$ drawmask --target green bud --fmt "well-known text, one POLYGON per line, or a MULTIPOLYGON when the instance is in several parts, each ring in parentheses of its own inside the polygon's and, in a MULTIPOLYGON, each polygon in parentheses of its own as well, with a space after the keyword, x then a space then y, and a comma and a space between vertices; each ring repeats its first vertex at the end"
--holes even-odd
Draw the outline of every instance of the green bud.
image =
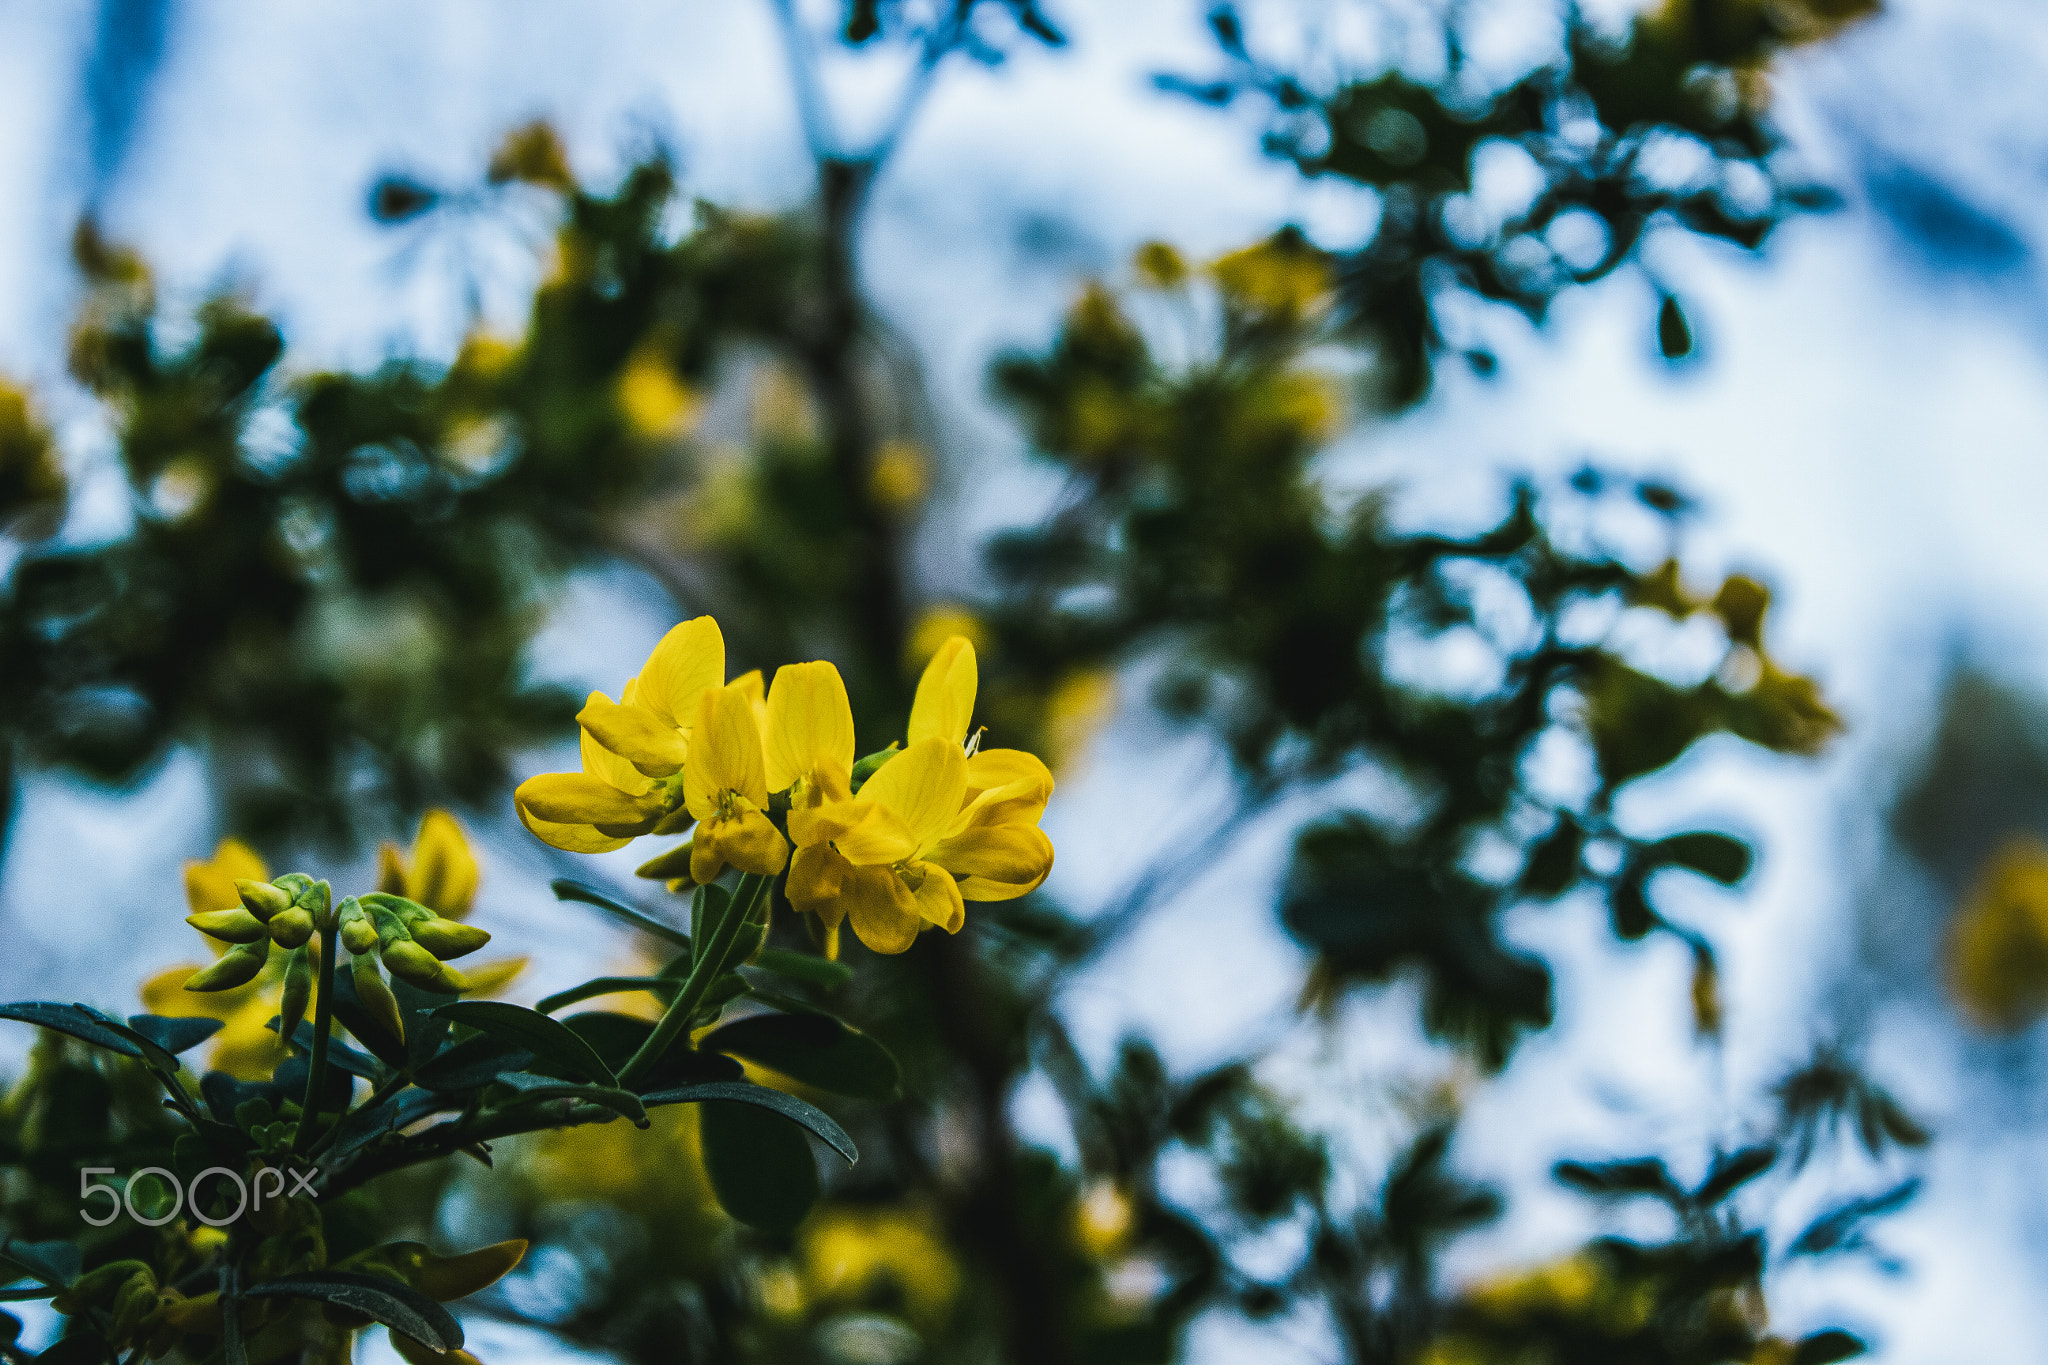
POLYGON ((128 1343, 144 1322, 158 1307, 159 1289, 153 1272, 146 1266, 129 1278, 115 1294, 111 1341, 118 1343, 128 1343))
POLYGON ((314 976, 310 951, 301 948, 294 951, 288 960, 280 1006, 279 1038, 281 1047, 284 1040, 291 1038, 304 1017, 312 996, 314 976))
POLYGON ((488 932, 471 925, 435 918, 415 922, 411 927, 412 940, 437 958, 444 962, 464 956, 484 946, 492 938, 488 932))
POLYGON ((147 1264, 139 1260, 122 1260, 103 1265, 81 1276, 52 1299, 52 1307, 65 1315, 75 1315, 88 1308, 110 1306, 131 1277, 142 1274, 153 1274, 147 1264))
POLYGON ((893 740, 888 747, 865 756, 856 761, 851 771, 851 787, 857 792, 867 779, 898 754, 899 750, 897 745, 893 740))
POLYGON ((378 942, 385 947, 400 942, 409 941, 410 935, 405 924, 396 911, 387 901, 394 898, 363 898, 361 903, 376 931, 378 942))
POLYGON ((405 1036, 402 1015, 398 1001, 385 980, 374 953, 354 956, 351 965, 352 976, 359 997, 375 1021, 389 1032, 394 1039, 402 1042, 405 1036))
POLYGON ((342 902, 337 913, 340 940, 354 955, 369 952, 377 947, 378 939, 376 928, 357 898, 351 897, 342 902))
POLYGON ((238 878, 235 884, 243 904, 254 917, 266 923, 272 916, 290 907, 293 902, 292 894, 284 889, 271 883, 238 878))
POLYGON ((385 944, 381 953, 384 964, 394 975, 423 988, 430 988, 443 969, 441 962, 425 948, 409 939, 403 939, 385 944))
POLYGON ((249 943, 265 935, 264 923, 242 906, 227 909, 204 912, 187 916, 186 922, 204 934, 231 943, 249 943))
POLYGON ((689 865, 694 841, 691 839, 657 856, 636 869, 635 876, 657 880, 680 880, 689 878, 689 865))
POLYGON ((330 923, 333 902, 330 884, 325 879, 312 883, 295 897, 295 906, 309 914, 317 926, 323 927, 330 923))
POLYGON ((315 933, 314 917, 305 909, 296 905, 272 917, 268 926, 270 936, 279 946, 291 949, 301 948, 315 933))
POLYGON ((185 983, 185 990, 208 992, 229 989, 246 984, 259 974, 267 960, 272 941, 266 936, 252 943, 234 946, 217 962, 197 973, 185 983))

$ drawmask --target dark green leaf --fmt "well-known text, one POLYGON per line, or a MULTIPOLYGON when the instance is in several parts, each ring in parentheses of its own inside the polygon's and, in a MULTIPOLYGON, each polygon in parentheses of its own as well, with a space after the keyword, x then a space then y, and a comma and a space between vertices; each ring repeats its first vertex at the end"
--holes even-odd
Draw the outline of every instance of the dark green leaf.
POLYGON ((439 1007, 436 1014, 533 1053, 535 1057, 563 1068, 574 1076, 598 1085, 617 1088, 617 1078, 611 1069, 583 1039, 560 1022, 544 1014, 508 1002, 477 1000, 457 1002, 439 1007))
POLYGON ((1777 1158, 1778 1150, 1775 1144, 1761 1144, 1739 1150, 1715 1161, 1703 1183, 1693 1196, 1703 1207, 1717 1203, 1745 1183, 1767 1171, 1777 1158))
POLYGON ((803 1126, 836 1151, 851 1165, 858 1159, 857 1148, 839 1125, 816 1108, 784 1092, 746 1082, 706 1082, 644 1095, 641 1100, 649 1107, 677 1103, 713 1103, 714 1108, 732 1102, 769 1109, 803 1126))
POLYGON ((450 1026, 447 1020, 432 1013, 441 1005, 447 1003, 446 996, 426 991, 395 975, 388 983, 398 1004, 405 1028, 405 1068, 415 1070, 435 1056, 440 1049, 450 1026))
MULTIPOLYGON (((653 1031, 655 1024, 645 1019, 604 1011, 590 1011, 564 1017, 562 1023, 583 1038, 615 1072, 620 1071, 653 1031)), ((740 1065, 722 1054, 695 1050, 680 1044, 673 1047, 639 1079, 641 1092, 672 1088, 697 1082, 738 1079, 744 1074, 740 1065)))
POLYGON ((172 1054, 182 1053, 211 1037, 223 1027, 223 1021, 205 1018, 155 1016, 146 1014, 129 1017, 128 1024, 131 1029, 172 1054))
MULTIPOLYGON (((356 1077, 375 1082, 382 1072, 377 1060, 348 1046, 339 1039, 330 1037, 327 1052, 328 1065, 356 1077)), ((316 1038, 313 1022, 302 1020, 292 1038, 292 1044, 301 1056, 310 1057, 316 1038)), ((282 1020, 274 1016, 265 1024, 274 1033, 282 1020)))
MULTIPOLYGON (((392 1036, 378 1018, 361 1000, 351 971, 341 970, 336 972, 333 1011, 336 1020, 377 1059, 393 1069, 404 1069, 409 1061, 408 1042, 392 1036)), ((301 1029, 310 1028, 310 1024, 301 1023, 301 1029)))
POLYGON ((900 1071, 894 1057, 875 1040, 825 1013, 809 1013, 800 1015, 760 1014, 721 1026, 699 1042, 699 1049, 742 1057, 808 1085, 834 1093, 872 1100, 893 1100, 900 1095, 900 1071))
POLYGON ((447 1048, 414 1073, 415 1085, 444 1093, 472 1090, 492 1082, 501 1072, 525 1070, 535 1060, 532 1052, 489 1036, 471 1037, 447 1048))
POLYGON ((1582 830, 1569 815, 1561 815, 1554 829, 1530 851, 1522 876, 1521 885, 1526 894, 1551 899, 1570 887, 1578 871, 1584 838, 1582 830))
POLYGON ((98 1365, 111 1359, 108 1343, 98 1332, 88 1329, 67 1334, 33 1358, 37 1365, 98 1365))
POLYGON ((559 898, 592 905, 639 929, 685 949, 690 947, 690 939, 688 935, 600 891, 569 879, 555 879, 549 884, 559 898))
POLYGON ((673 999, 681 984, 677 979, 665 976, 651 977, 606 977, 596 978, 540 1000, 535 1009, 544 1014, 551 1014, 570 1005, 601 996, 644 990, 654 995, 665 1004, 673 999))
POLYGON ((79 1005, 69 1005, 52 1002, 18 1002, 0 1005, 0 1019, 12 1019, 61 1032, 96 1046, 138 1059, 144 1055, 140 1044, 126 1026, 111 1026, 104 1017, 79 1005))
POLYGON ((1682 307, 1675 297, 1666 294, 1660 305, 1657 325, 1659 349, 1665 359, 1676 361, 1691 355, 1694 343, 1692 332, 1682 307))
POLYGON ((1683 1198, 1683 1192, 1672 1180, 1662 1159, 1645 1158, 1602 1163, 1585 1163, 1574 1161, 1560 1161, 1553 1169, 1554 1178, 1588 1194, 1607 1196, 1652 1195, 1667 1199, 1683 1198))
POLYGON ((1793 1365, 1827 1365, 1864 1354, 1867 1350, 1867 1344, 1849 1332, 1838 1329, 1829 1329, 1810 1335, 1799 1342, 1793 1353, 1793 1365))
POLYGON ((459 1323, 445 1308, 406 1284, 378 1277, 333 1270, 325 1270, 290 1276, 243 1288, 243 1295, 250 1298, 284 1296, 316 1300, 354 1310, 437 1351, 457 1349, 465 1342, 459 1323))
POLYGON ((1612 926, 1617 936, 1625 940, 1640 940, 1656 925, 1656 917, 1647 900, 1644 884, 1644 869, 1638 865, 1624 870, 1610 888, 1610 910, 1612 926))
POLYGON ((604 1106, 633 1120, 638 1126, 647 1127, 645 1109, 640 1099, 628 1091, 615 1087, 580 1085, 564 1082, 557 1078, 522 1072, 506 1072, 496 1077, 496 1083, 518 1091, 521 1101, 571 1099, 604 1106))
POLYGON ((1652 864, 1686 867, 1724 885, 1735 885, 1746 877, 1753 863, 1753 852, 1746 842, 1725 834, 1710 832, 1692 832, 1665 838, 1650 846, 1646 856, 1652 864))
POLYGON ((54 1288, 63 1288, 76 1279, 81 1269, 82 1255, 78 1245, 67 1241, 51 1241, 27 1243, 10 1240, 0 1245, 0 1267, 13 1272, 12 1278, 30 1277, 54 1288))
POLYGON ((764 948, 756 956, 751 965, 756 968, 786 976, 798 981, 825 989, 836 989, 852 979, 853 970, 845 964, 812 955, 774 948, 764 948))
POLYGON ((20 1302, 38 1300, 51 1297, 61 1291, 55 1286, 23 1283, 0 1288, 0 1302, 20 1302))
POLYGON ((733 1217, 752 1226, 774 1232, 788 1232, 798 1225, 819 1196, 820 1182, 815 1160, 802 1131, 773 1111, 744 1104, 709 1104, 700 1114, 700 1131, 706 1172, 721 1205, 733 1217))

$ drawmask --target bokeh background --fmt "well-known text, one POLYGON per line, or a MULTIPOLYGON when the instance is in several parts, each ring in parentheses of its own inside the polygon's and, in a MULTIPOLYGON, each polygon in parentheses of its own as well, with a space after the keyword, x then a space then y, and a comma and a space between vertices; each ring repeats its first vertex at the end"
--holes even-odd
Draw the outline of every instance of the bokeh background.
MULTIPOLYGON (((1771 657, 1820 681, 1845 730, 1818 755, 1783 754, 1713 735, 1617 794, 1615 819, 1645 836, 1703 825, 1752 841, 1757 867, 1738 887, 1666 886, 1658 910, 1711 940, 1726 1024, 1708 1044, 1688 1003, 1696 957, 1676 934, 1620 940, 1593 892, 1504 910, 1501 934, 1555 972, 1555 1017, 1495 1074, 1420 1028, 1413 980, 1347 991, 1320 1012, 1299 1004, 1317 952, 1273 913, 1301 825, 1322 808, 1390 799, 1366 778, 1294 792, 1232 826, 1127 933, 1059 971, 1051 1005, 1082 1059, 1106 1072, 1125 1037, 1148 1037, 1175 1076, 1254 1056, 1260 1077, 1358 1173, 1434 1086, 1458 1092, 1457 1169, 1501 1191, 1504 1214, 1443 1251, 1445 1293, 1567 1254, 1618 1216, 1552 1179, 1557 1160, 1659 1153, 1696 1180, 1710 1147, 1735 1144, 1772 1086, 1821 1047, 1839 1046, 1935 1135, 1848 1178, 1851 1193, 1923 1181, 1857 1254, 1770 1280, 1773 1328, 1849 1327, 1885 1362, 2032 1361, 2038 1352, 2048 1213, 2039 986, 1959 987, 1958 934, 2018 835, 2048 835, 2047 333, 2042 326, 2048 20, 2021 0, 1890 0, 1880 12, 1771 58, 1769 120, 1830 209, 1790 215, 1755 252, 1660 221, 1627 268, 1559 291, 1540 316, 1448 300, 1433 384, 1408 405, 1353 392, 1312 469, 1333 501, 1376 489, 1394 525, 1469 535, 1505 516, 1514 476, 1554 490, 1584 466, 1685 489, 1684 578, 1708 587, 1739 571, 1772 584, 1771 657)), ((41 547, 117 541, 137 522, 118 415, 67 369, 68 337, 89 290, 72 258, 80 218, 149 261, 168 346, 204 298, 229 290, 277 322, 288 349, 274 383, 405 359, 446 367, 476 331, 518 339, 546 273, 557 202, 542 190, 456 204, 511 129, 546 119, 581 184, 604 196, 652 149, 670 150, 682 198, 758 216, 807 213, 819 182, 778 6, 617 2, 243 5, 204 0, 17 1, 0 10, 0 371, 33 393, 72 488, 54 540, 0 539, 0 573, 41 547), (418 214, 370 211, 379 180, 442 190, 447 201, 418 214)), ((1271 100, 1195 98, 1231 64, 1204 7, 1184 0, 1094 4, 1045 4, 1058 46, 989 5, 983 51, 947 55, 870 191, 855 257, 879 355, 916 403, 890 420, 919 456, 898 562, 909 614, 997 596, 983 548, 1000 533, 1040 525, 1071 492, 989 370, 1005 352, 1042 353, 1091 279, 1130 285, 1134 251, 1159 240, 1202 262, 1292 226, 1322 252, 1355 252, 1384 220, 1381 190, 1273 155, 1271 100)), ((130 1006, 132 984, 191 953, 178 869, 231 833, 263 838, 274 863, 367 877, 374 838, 406 836, 423 794, 364 793, 361 828, 239 828, 218 743, 187 731, 111 785, 17 747, 0 890, 0 994, 130 1006)), ((1045 821, 1060 856, 1047 892, 1079 924, 1113 910, 1149 857, 1197 839, 1238 789, 1226 741, 1156 705, 1165 657, 1155 647, 1107 660, 1065 712, 1059 790, 1045 821)), ((740 346, 703 373, 681 481, 609 511, 619 527, 542 590, 523 676, 582 691, 616 686, 691 601, 688 555, 645 550, 692 516, 740 433, 781 422, 772 366, 740 346)), ((526 1001, 631 957, 624 935, 546 890, 563 866, 513 821, 506 781, 456 804, 487 869, 477 920, 533 962, 509 997, 526 1001)), ((1272 2, 1241 7, 1254 53, 1319 91, 1410 62, 1431 80, 1432 5, 1272 2)), ((884 7, 884 32, 856 48, 840 39, 845 13, 813 4, 793 17, 843 146, 884 137, 915 62, 917 6, 884 7)), ((1175 1336, 1174 1359, 1351 1360, 1316 1311, 1265 1319, 1209 1307, 1175 1336)), ((1562 11, 1543 0, 1459 6, 1476 69, 1513 75, 1559 47, 1562 11)), ((1022 1139, 1086 1166, 1055 1081, 1026 1066, 1000 1099, 1022 1139)), ((2021 869, 2004 889, 2016 928, 1990 953, 2024 976, 2047 934, 2048 906, 2021 869)), ((508 776, 574 766, 574 728, 555 715, 508 747, 508 776)), ((500 1323, 478 1348, 493 1363, 608 1348, 500 1323)), ((1795 1181, 1752 1216, 1794 1232, 1822 1198, 1795 1181)), ((620 852, 582 874, 647 896, 620 852)), ((1655 566, 1661 529, 1618 532, 1638 569, 1655 566)), ((1276 1267, 1293 1255, 1283 1226, 1241 1256, 1276 1267)), ((1162 1198, 1198 1204, 1201 1180, 1167 1165, 1162 1198)), ((535 1316, 571 1290, 537 1276, 522 1290, 535 1316)), ((840 1334, 845 1359, 913 1349, 840 1334)), ((1404 663, 1418 677, 1471 665, 1441 654, 1404 663)), ((453 1193, 441 1227, 488 1218, 453 1193)), ((1325 344, 1325 369, 1357 368, 1342 342, 1325 344)), ((1624 4, 1587 19, 1626 33, 1624 4)), ((368 628, 350 649, 395 649, 368 628)))

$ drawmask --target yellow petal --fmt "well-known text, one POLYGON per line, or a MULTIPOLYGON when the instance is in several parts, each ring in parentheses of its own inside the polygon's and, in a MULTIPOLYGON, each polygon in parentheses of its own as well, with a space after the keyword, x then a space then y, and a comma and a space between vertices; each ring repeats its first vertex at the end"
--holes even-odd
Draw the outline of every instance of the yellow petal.
POLYGON ((828 925, 836 925, 845 912, 836 902, 854 869, 842 855, 824 844, 798 848, 791 860, 785 891, 793 907, 799 911, 828 915, 828 925))
POLYGON ((464 974, 468 984, 463 993, 469 995, 488 995, 504 988, 520 975, 528 964, 529 958, 522 956, 479 964, 470 965, 464 974))
POLYGON ((778 670, 767 700, 766 780, 769 791, 785 791, 822 764, 849 771, 856 755, 854 725, 845 686, 835 666, 829 662, 818 661, 785 666, 778 670))
POLYGON ((576 718, 579 725, 603 750, 627 760, 635 769, 653 779, 670 776, 682 767, 688 752, 688 742, 672 724, 646 707, 636 704, 615 704, 603 692, 592 692, 576 718))
POLYGON ((855 800, 879 803, 895 813, 916 838, 920 849, 937 840, 957 818, 966 789, 967 762, 958 742, 935 736, 916 741, 867 779, 855 800))
POLYGON ((914 856, 919 845, 915 834, 893 810, 878 802, 854 800, 821 807, 815 812, 807 812, 801 821, 792 814, 792 831, 801 827, 806 836, 827 833, 841 854, 856 866, 892 865, 914 856))
POLYGON ((925 874, 915 893, 916 909, 921 919, 944 929, 950 933, 957 933, 964 923, 964 905, 961 891, 954 879, 943 867, 927 862, 912 870, 925 874))
POLYGON ((963 745, 972 716, 978 682, 976 655, 972 644, 965 636, 951 636, 931 659, 919 681, 906 733, 911 746, 928 737, 946 738, 956 749, 963 745))
POLYGON ((857 937, 871 950, 883 954, 896 954, 907 950, 914 942, 922 922, 918 914, 913 895, 900 877, 886 867, 855 868, 837 902, 844 908, 857 937))
POLYGON ((708 836, 716 843, 725 861, 743 872, 764 876, 774 876, 785 868, 789 855, 788 844, 766 815, 759 810, 744 810, 736 818, 719 820, 700 830, 696 841, 700 843, 708 836))
POLYGON ((391 841, 382 841, 378 849, 378 867, 376 891, 399 896, 406 896, 407 870, 402 851, 391 841))
POLYGON ((688 728, 698 699, 708 689, 720 687, 725 677, 725 646, 715 619, 704 616, 680 623, 662 638, 638 676, 637 700, 675 727, 688 728))
POLYGON ((586 730, 581 730, 579 744, 583 771, 631 795, 645 794, 655 786, 655 781, 632 765, 627 759, 606 749, 586 730))
POLYGON ((594 776, 578 773, 549 773, 535 776, 522 783, 515 791, 515 802, 536 819, 552 823, 624 826, 652 822, 664 812, 661 800, 652 794, 631 795, 594 776))
POLYGON ((405 880, 405 897, 434 910, 439 916, 458 921, 466 917, 473 905, 480 879, 480 867, 460 825, 448 811, 437 808, 425 812, 414 842, 414 855, 410 873, 405 880))
POLYGON ((212 1041, 208 1059, 211 1067, 245 1081, 268 1080, 281 1058, 282 1050, 278 1036, 267 1028, 268 1020, 280 1012, 281 987, 271 980, 261 991, 252 991, 239 1008, 227 1017, 224 1026, 212 1041))
POLYGON ((941 866, 959 879, 961 896, 978 901, 1010 900, 1034 890, 1044 881, 1053 866, 1054 852, 1050 839, 1039 829, 1029 825, 997 825, 974 827, 941 841, 928 855, 928 862, 941 866))
POLYGON ((733 679, 729 685, 738 690, 747 699, 757 727, 761 733, 764 746, 766 742, 767 716, 765 697, 765 681, 761 670, 755 669, 733 679))
POLYGON ((210 861, 188 861, 183 868, 189 912, 196 913, 230 908, 241 903, 234 884, 237 879, 262 881, 269 879, 264 861, 249 846, 234 838, 221 840, 210 861))
POLYGON ((139 988, 138 995, 148 1013, 169 1017, 193 1017, 226 1019, 261 987, 255 982, 223 992, 209 993, 186 992, 183 988, 184 982, 203 968, 200 964, 185 963, 168 968, 146 979, 139 988))
POLYGON ((597 853, 611 851, 631 843, 631 836, 618 837, 605 835, 589 824, 552 822, 537 819, 521 804, 515 800, 515 808, 523 825, 533 834, 552 847, 565 851, 580 853, 597 853))
POLYGON ((685 767, 685 794, 688 811, 700 821, 709 819, 719 810, 724 792, 734 792, 756 807, 766 807, 767 793, 760 730, 754 718, 751 703, 743 687, 729 686, 709 690, 699 700, 694 718, 689 764, 685 767))

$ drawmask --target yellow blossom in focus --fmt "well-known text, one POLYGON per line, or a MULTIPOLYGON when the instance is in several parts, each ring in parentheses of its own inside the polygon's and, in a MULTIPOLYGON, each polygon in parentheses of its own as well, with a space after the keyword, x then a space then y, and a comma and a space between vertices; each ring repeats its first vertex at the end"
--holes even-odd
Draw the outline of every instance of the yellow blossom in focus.
POLYGON ((928 489, 929 477, 928 462, 923 452, 911 442, 899 440, 884 441, 877 451, 869 476, 868 489, 870 499, 883 510, 898 515, 912 511, 923 499, 928 489))
POLYGON ((1052 774, 1037 757, 1016 750, 966 751, 977 685, 977 662, 971 642, 957 635, 940 646, 921 678, 908 723, 908 746, 871 775, 852 800, 828 803, 814 811, 786 888, 793 907, 818 915, 829 931, 848 919, 862 942, 877 953, 902 953, 927 923, 956 933, 964 921, 964 900, 1005 900, 1026 894, 1041 884, 1053 865, 1053 848, 1037 824, 1053 788, 1052 774))
POLYGON ((768 790, 761 724, 754 711, 754 694, 742 682, 702 692, 698 701, 684 781, 687 809, 697 822, 690 863, 691 878, 700 884, 714 881, 728 864, 745 872, 769 877, 781 872, 788 859, 788 844, 767 816, 768 790))
POLYGON ((617 383, 616 397, 621 411, 635 435, 648 439, 670 437, 686 431, 700 408, 698 397, 676 377, 668 363, 658 351, 643 347, 631 356, 617 383))
POLYGON ((2020 835, 2007 839, 1991 857, 1953 921, 1948 943, 1948 970, 1953 991, 1971 1017, 1988 1028, 2010 1031, 2026 1026, 2048 1011, 2048 848, 2032 836, 2020 835))
POLYGON ((960 1271, 934 1219, 924 1213, 907 1209, 828 1207, 818 1211, 805 1223, 799 1250, 803 1278, 811 1300, 857 1306, 879 1291, 894 1288, 909 1318, 928 1329, 942 1322, 959 1294, 960 1271))

